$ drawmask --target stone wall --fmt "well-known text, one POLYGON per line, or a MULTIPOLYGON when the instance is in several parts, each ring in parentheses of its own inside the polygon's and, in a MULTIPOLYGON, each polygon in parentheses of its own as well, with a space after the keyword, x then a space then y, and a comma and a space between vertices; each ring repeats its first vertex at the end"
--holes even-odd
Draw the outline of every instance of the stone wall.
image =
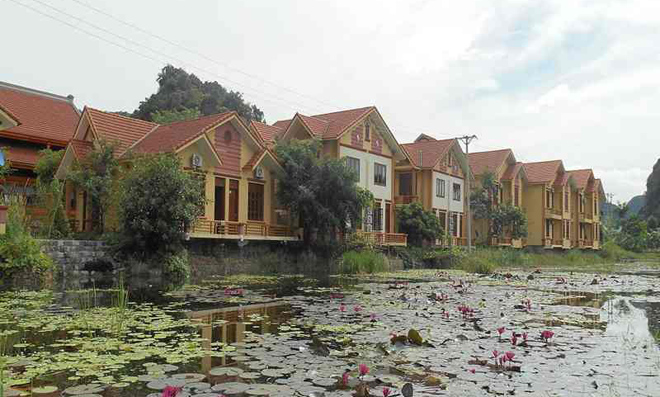
POLYGON ((104 242, 100 241, 70 240, 41 240, 43 247, 43 251, 52 258, 57 270, 62 273, 69 273, 74 274, 82 272, 104 270, 115 270, 112 262, 107 256, 108 248, 104 242))

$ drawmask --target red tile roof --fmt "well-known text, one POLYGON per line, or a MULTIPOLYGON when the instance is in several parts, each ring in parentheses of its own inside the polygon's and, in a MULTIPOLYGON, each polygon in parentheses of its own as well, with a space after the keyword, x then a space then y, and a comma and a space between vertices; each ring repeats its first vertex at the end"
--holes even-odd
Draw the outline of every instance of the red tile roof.
POLYGON ((7 149, 6 153, 7 159, 12 165, 12 167, 23 167, 34 168, 40 156, 39 151, 43 149, 38 147, 15 144, 2 144, 7 149))
POLYGON ((470 153, 469 158, 470 166, 474 175, 481 175, 487 171, 496 172, 505 162, 508 157, 513 153, 511 149, 503 149, 499 150, 470 153))
POLYGON ((562 166, 562 160, 553 160, 551 161, 529 163, 524 163, 525 172, 527 173, 529 183, 541 183, 554 182, 557 177, 558 172, 562 166))
MULTIPOLYGON (((335 112, 310 116, 307 116, 297 113, 315 136, 322 139, 337 139, 345 130, 353 125, 370 112, 376 108, 372 106, 335 112)), ((273 124, 273 126, 284 129, 288 128, 292 120, 280 120, 273 124)))
POLYGON ((579 189, 587 189, 588 185, 593 182, 593 171, 590 169, 584 169, 580 170, 573 170, 566 172, 571 175, 576 183, 576 187, 579 189))
POLYGON ((444 140, 423 140, 418 142, 405 144, 401 145, 412 161, 414 166, 422 168, 433 168, 444 156, 449 150, 455 142, 455 139, 446 139, 444 140), (420 160, 420 151, 421 153, 421 163, 420 160))
POLYGON ((232 111, 202 117, 194 120, 177 122, 161 126, 157 128, 134 146, 133 150, 140 153, 157 153, 174 151, 195 139, 211 127, 234 116, 238 116, 236 112, 232 111))
POLYGON ((513 180, 519 173, 522 168, 523 170, 523 163, 521 162, 517 162, 517 163, 510 165, 509 166, 503 175, 501 179, 504 180, 513 180))
POLYGON ((79 118, 79 113, 70 99, 56 95, 38 91, 5 83, 0 83, 0 106, 13 118, 21 124, 2 132, 2 136, 18 139, 39 142, 50 142, 63 146, 73 137, 79 118))
POLYGON ((566 172, 563 172, 558 174, 557 178, 555 179, 554 184, 556 186, 565 186, 571 178, 571 175, 566 172))
POLYGON ((255 167, 261 158, 265 153, 267 149, 263 149, 256 152, 255 153, 248 162, 244 165, 243 170, 250 170, 255 167))
POLYGON ((108 142, 112 142, 118 144, 117 151, 118 155, 122 154, 132 145, 153 130, 158 127, 158 124, 113 113, 104 112, 93 108, 86 107, 84 113, 88 115, 93 128, 99 138, 108 142))
POLYGON ((269 143, 274 142, 275 138, 284 132, 284 129, 274 125, 270 126, 264 123, 252 121, 250 125, 253 131, 257 133, 264 141, 269 143))

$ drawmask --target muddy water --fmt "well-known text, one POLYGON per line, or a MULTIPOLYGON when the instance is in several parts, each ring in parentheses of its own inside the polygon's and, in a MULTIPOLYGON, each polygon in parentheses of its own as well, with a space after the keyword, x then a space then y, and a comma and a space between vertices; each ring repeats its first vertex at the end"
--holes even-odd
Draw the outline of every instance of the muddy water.
POLYGON ((503 395, 582 396, 587 395, 660 396, 660 354, 657 338, 660 327, 660 289, 657 273, 634 274, 631 270, 614 275, 514 272, 507 276, 476 277, 456 272, 412 271, 380 277, 314 280, 302 278, 235 278, 189 285, 182 289, 138 286, 128 286, 130 299, 141 303, 128 306, 124 328, 111 332, 117 321, 103 320, 117 314, 116 308, 89 318, 103 324, 95 329, 82 314, 116 304, 117 291, 95 291, 92 300, 87 293, 57 292, 37 304, 34 297, 5 297, 0 330, 20 329, 20 333, 4 339, 3 351, 15 365, 5 368, 5 379, 20 381, 12 388, 29 391, 31 375, 33 386, 88 387, 91 395, 147 396, 168 384, 185 387, 183 395, 244 395, 301 396, 324 392, 326 396, 349 396, 362 383, 378 396, 385 385, 398 392, 405 383, 411 383, 416 396, 482 396, 503 395), (182 381, 180 375, 196 373, 203 382, 182 381), (513 359, 501 365, 493 355, 500 357, 508 351, 513 359), (370 368, 364 377, 357 372, 360 363, 370 368), (423 343, 408 337, 410 330, 416 330, 423 343), (67 351, 69 358, 42 352, 67 351), (341 383, 343 372, 349 371, 347 387, 341 383), (48 332, 42 332, 45 323, 58 325, 48 332), (99 358, 88 359, 91 352, 103 351, 99 358), (543 331, 552 331, 552 338, 542 339, 543 331), (68 363, 79 359, 81 370, 68 363), (38 322, 39 316, 50 316, 48 321, 38 322), (115 358, 113 366, 100 363, 115 358))

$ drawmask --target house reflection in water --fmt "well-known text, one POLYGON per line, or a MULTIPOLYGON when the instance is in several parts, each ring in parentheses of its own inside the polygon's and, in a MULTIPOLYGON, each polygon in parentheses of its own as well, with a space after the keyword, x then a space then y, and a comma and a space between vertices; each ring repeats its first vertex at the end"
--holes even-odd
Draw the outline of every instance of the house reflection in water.
MULTIPOLYGON (((192 320, 201 323, 201 337, 205 339, 202 343, 203 348, 210 349, 213 342, 221 342, 227 344, 243 342, 246 332, 257 334, 276 333, 279 324, 290 318, 291 314, 289 304, 279 301, 265 303, 188 312, 187 316, 192 320)), ((202 372, 208 372, 212 367, 229 365, 235 362, 229 357, 215 358, 209 356, 202 358, 202 372)))

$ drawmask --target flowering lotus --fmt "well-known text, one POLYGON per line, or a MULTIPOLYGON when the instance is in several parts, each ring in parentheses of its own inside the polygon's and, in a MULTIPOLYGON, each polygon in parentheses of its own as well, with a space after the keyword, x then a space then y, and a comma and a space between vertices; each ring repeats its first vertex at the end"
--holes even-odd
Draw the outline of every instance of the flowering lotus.
POLYGON ((385 387, 382 391, 383 397, 387 397, 390 396, 390 395, 392 391, 387 387, 385 387))
POLYGON ((176 397, 176 396, 182 389, 183 388, 171 386, 167 386, 163 391, 161 396, 164 397, 176 397))
POLYGON ((547 342, 554 336, 554 332, 549 330, 545 330, 541 332, 541 338, 546 342, 547 342))
POLYGON ((474 368, 470 368, 469 370, 468 368, 468 372, 473 373, 471 374, 475 374, 476 370, 474 368))
POLYGON ((359 305, 355 305, 357 306, 354 306, 353 310, 357 313, 360 313, 358 312, 362 311, 362 307, 359 305))
POLYGON ((360 375, 363 376, 369 373, 369 367, 365 364, 359 364, 358 368, 359 372, 360 375))
POLYGON ((372 322, 374 322, 378 321, 378 317, 377 317, 376 313, 371 313, 370 316, 370 321, 372 322))
POLYGON ((339 309, 341 312, 345 312, 346 310, 346 306, 343 304, 345 303, 341 303, 339 307, 339 309))
POLYGON ((348 386, 349 378, 349 371, 345 371, 342 375, 342 384, 345 388, 346 387, 348 386))
POLYGON ((499 351, 497 350, 493 350, 492 352, 493 358, 497 358, 499 354, 499 351))
POLYGON ((501 335, 506 331, 506 329, 503 325, 503 327, 501 327, 497 329, 498 335, 501 339, 501 335))
POLYGON ((515 355, 516 354, 511 351, 507 351, 504 355, 505 355, 507 361, 512 361, 515 355))
POLYGON ((242 296, 244 292, 245 291, 241 288, 227 288, 224 290, 224 294, 228 296, 242 296))
POLYGON ((513 346, 517 345, 517 336, 515 332, 512 332, 511 338, 510 339, 513 346))

